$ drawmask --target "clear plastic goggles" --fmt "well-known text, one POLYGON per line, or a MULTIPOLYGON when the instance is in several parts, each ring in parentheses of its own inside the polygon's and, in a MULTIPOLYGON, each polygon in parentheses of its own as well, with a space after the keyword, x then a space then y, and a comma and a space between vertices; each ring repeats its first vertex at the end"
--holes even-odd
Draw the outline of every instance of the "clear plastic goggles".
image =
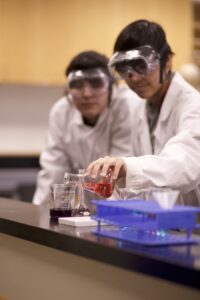
POLYGON ((132 75, 139 75, 143 76, 147 75, 157 68, 156 67, 160 64, 160 54, 155 51, 151 46, 147 45, 146 45, 135 49, 123 52, 116 52, 111 58, 108 65, 109 69, 110 72, 113 77, 117 79, 124 79, 131 76, 132 75))
POLYGON ((82 70, 72 71, 68 76, 68 81, 67 85, 69 93, 75 98, 79 98, 82 97, 84 89, 86 88, 90 90, 90 92, 96 96, 100 95, 108 90, 109 82, 109 78, 102 70, 97 68, 98 69, 82 70))

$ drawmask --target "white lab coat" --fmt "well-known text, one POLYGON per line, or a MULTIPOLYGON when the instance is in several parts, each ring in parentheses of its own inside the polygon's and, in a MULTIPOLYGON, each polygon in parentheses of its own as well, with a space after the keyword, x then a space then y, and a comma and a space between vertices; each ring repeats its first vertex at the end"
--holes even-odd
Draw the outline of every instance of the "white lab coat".
POLYGON ((185 204, 200 205, 200 94, 182 78, 180 74, 175 73, 162 105, 157 125, 154 132, 155 140, 154 154, 152 150, 145 106, 146 101, 141 101, 136 115, 133 121, 133 144, 134 152, 136 157, 124 158, 127 166, 126 187, 137 188, 145 188, 153 186, 160 187, 169 187, 180 190, 181 195, 180 201, 185 204))
POLYGON ((81 114, 74 105, 72 101, 65 96, 56 102, 50 111, 49 124, 48 140, 45 148, 42 152, 40 158, 40 163, 42 168, 38 175, 37 182, 37 188, 33 198, 33 204, 39 204, 44 203, 48 201, 49 184, 54 183, 62 183, 64 179, 64 172, 78 173, 78 169, 86 168, 90 162, 106 155, 119 156, 127 156, 132 155, 131 136, 132 129, 131 126, 132 113, 135 108, 140 102, 139 97, 125 86, 114 86, 110 104, 103 112, 99 118, 97 123, 94 127, 86 126, 83 122, 81 114))

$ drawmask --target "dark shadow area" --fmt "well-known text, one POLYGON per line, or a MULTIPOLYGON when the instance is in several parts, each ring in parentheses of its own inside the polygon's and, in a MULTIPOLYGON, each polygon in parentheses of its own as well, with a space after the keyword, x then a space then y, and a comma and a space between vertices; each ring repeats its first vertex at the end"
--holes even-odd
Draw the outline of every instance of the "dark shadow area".
POLYGON ((0 197, 2 197, 19 200, 19 201, 32 202, 32 199, 36 186, 37 175, 39 170, 39 157, 23 157, 0 157, 0 197))

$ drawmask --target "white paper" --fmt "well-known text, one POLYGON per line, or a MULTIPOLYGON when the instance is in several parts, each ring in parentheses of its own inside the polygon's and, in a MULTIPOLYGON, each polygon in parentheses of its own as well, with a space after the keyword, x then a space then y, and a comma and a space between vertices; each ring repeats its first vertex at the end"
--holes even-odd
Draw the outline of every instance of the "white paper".
POLYGON ((79 217, 60 217, 58 220, 59 223, 62 224, 75 227, 82 227, 93 226, 97 226, 98 224, 99 223, 95 220, 94 220, 89 216, 83 216, 79 217))

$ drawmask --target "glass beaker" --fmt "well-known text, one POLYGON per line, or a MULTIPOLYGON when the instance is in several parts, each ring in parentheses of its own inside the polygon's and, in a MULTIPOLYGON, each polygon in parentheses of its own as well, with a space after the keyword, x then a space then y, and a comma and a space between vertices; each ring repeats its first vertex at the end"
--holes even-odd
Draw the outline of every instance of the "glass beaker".
POLYGON ((151 196, 150 190, 148 189, 144 189, 126 188, 119 188, 118 190, 119 198, 123 200, 150 200, 151 196))
POLYGON ((177 200, 180 193, 178 190, 170 189, 172 188, 158 187, 149 187, 145 189, 125 188, 119 188, 118 191, 120 199, 125 200, 134 200, 132 199, 139 200, 156 201, 159 205, 161 207, 165 209, 169 209, 173 207, 175 204, 177 200))
POLYGON ((72 216, 74 209, 75 194, 76 184, 74 183, 68 183, 64 184, 51 184, 50 187, 50 216, 51 220, 56 221, 57 221, 59 217, 67 217, 72 216))

